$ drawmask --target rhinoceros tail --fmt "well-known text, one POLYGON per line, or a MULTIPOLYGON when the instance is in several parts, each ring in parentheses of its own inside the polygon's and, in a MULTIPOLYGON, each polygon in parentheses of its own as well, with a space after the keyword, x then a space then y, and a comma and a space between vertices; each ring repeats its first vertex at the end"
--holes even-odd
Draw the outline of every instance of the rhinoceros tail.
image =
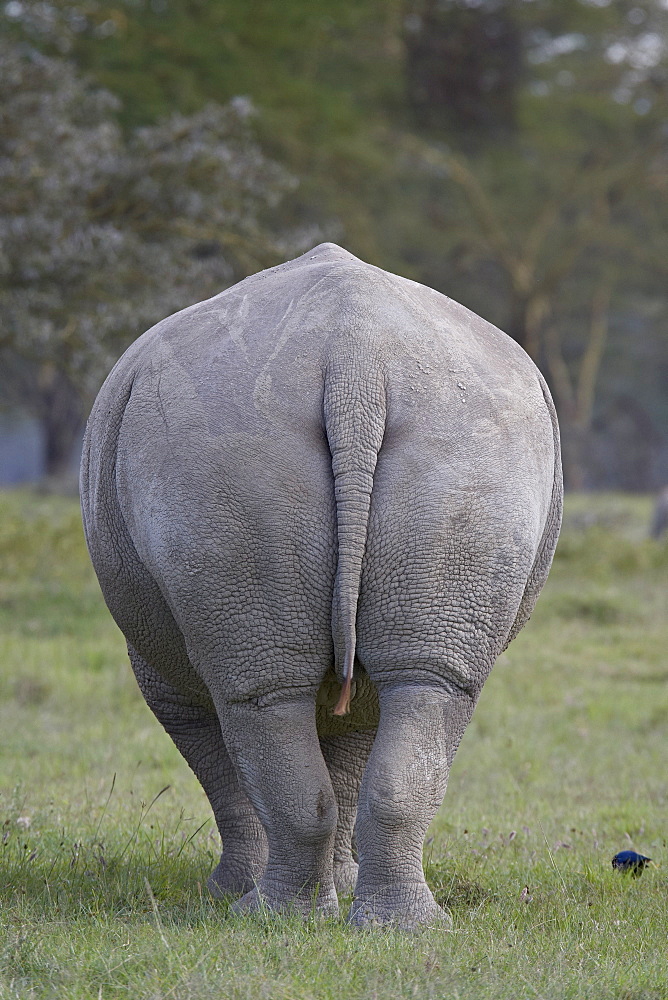
POLYGON ((349 709, 356 643, 356 617, 367 534, 374 473, 385 430, 386 416, 386 387, 383 369, 377 360, 360 354, 352 347, 347 351, 340 345, 335 355, 330 358, 325 375, 324 404, 324 422, 332 458, 337 522, 338 557, 332 611, 332 627, 337 673, 342 681, 341 695, 334 711, 334 715, 346 715, 349 709))

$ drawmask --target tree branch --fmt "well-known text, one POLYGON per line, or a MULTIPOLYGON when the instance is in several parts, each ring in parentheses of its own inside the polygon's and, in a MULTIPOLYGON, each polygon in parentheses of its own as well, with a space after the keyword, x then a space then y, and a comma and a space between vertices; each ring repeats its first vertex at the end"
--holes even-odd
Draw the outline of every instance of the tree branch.
POLYGON ((608 328, 608 315, 613 281, 607 274, 595 290, 593 299, 589 335, 586 348, 580 362, 577 383, 575 405, 577 422, 584 428, 588 428, 592 418, 596 382, 607 338, 608 328))

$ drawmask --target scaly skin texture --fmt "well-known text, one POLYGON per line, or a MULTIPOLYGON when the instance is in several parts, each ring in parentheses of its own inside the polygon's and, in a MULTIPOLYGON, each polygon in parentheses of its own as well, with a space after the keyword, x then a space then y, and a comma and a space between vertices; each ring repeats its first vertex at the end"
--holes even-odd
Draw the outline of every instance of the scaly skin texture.
POLYGON ((157 325, 125 352, 100 392, 87 428, 81 476, 82 511, 89 549, 108 607, 128 640, 131 662, 146 700, 199 779, 211 803, 223 843, 222 859, 209 882, 213 894, 239 893, 238 909, 338 913, 337 891, 355 889, 350 919, 357 926, 392 924, 406 929, 445 918, 424 881, 421 862, 423 836, 443 797, 453 756, 495 659, 528 620, 551 563, 562 514, 558 431, 552 401, 540 374, 521 348, 499 331, 441 294, 365 264, 330 243, 254 277, 157 325), (349 714, 332 714, 354 663, 349 714))

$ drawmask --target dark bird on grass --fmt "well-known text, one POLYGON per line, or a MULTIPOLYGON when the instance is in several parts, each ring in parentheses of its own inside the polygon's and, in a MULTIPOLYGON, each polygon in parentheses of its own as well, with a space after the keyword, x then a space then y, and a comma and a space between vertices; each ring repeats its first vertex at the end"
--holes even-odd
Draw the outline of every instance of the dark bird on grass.
POLYGON ((639 877, 642 873, 645 867, 652 859, 633 851, 627 849, 616 854, 612 860, 612 868, 623 872, 630 872, 635 877, 639 877))

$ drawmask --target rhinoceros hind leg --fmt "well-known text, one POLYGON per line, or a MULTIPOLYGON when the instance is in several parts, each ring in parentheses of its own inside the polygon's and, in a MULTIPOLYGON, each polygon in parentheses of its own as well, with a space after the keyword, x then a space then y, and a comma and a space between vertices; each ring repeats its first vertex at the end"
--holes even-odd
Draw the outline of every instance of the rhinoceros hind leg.
POLYGON ((264 909, 279 912, 297 911, 306 917, 312 913, 337 915, 338 905, 333 879, 333 853, 337 822, 337 806, 329 774, 319 746, 315 720, 315 702, 309 697, 294 698, 261 706, 251 702, 221 703, 218 707, 229 750, 244 786, 266 831, 269 850, 267 866, 256 888, 242 898, 235 906, 235 912, 253 912, 264 909))
POLYGON ((224 848, 220 861, 206 884, 214 897, 248 893, 260 880, 267 861, 267 845, 264 830, 249 800, 240 787, 235 770, 225 747, 218 718, 212 705, 208 708, 189 700, 164 679, 145 659, 129 646, 129 653, 135 675, 147 703, 165 729, 200 782, 211 805, 224 848))
POLYGON ((362 782, 356 831, 359 860, 359 875, 349 919, 355 927, 389 925, 408 930, 437 921, 449 923, 449 915, 436 903, 424 877, 422 859, 424 835, 444 796, 452 757, 473 709, 473 700, 463 692, 406 684, 394 684, 380 690, 380 725, 362 782))
POLYGON ((338 819, 334 847, 334 882, 337 893, 344 895, 354 892, 358 874, 358 866, 354 856, 354 834, 359 794, 362 778, 375 737, 375 729, 365 729, 339 735, 320 737, 320 745, 329 773, 338 807, 338 819))

